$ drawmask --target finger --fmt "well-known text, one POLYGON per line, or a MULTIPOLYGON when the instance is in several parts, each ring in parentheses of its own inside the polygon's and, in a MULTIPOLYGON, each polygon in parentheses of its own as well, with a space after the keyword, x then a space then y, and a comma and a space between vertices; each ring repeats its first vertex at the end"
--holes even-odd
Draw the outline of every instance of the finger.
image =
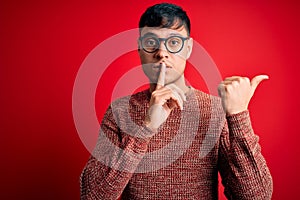
POLYGON ((158 77, 156 89, 160 89, 160 88, 164 87, 165 83, 165 79, 166 67, 165 63, 162 63, 161 66, 159 77, 158 77))
MULTIPOLYGON (((176 100, 176 98, 177 100, 179 95, 177 96, 176 96, 174 91, 168 88, 164 87, 159 90, 155 90, 152 94, 153 98, 151 99, 153 99, 153 103, 156 104, 164 105, 166 102, 171 100, 172 99, 176 100)), ((178 106, 179 108, 179 105, 178 106)))
POLYGON ((239 80, 243 77, 239 76, 230 76, 232 77, 228 77, 223 80, 226 81, 230 81, 235 80, 239 80))
POLYGON ((254 92, 255 90, 261 81, 268 79, 269 79, 269 76, 265 75, 257 75, 259 76, 255 76, 251 81, 251 86, 253 90, 254 92))
POLYGON ((164 93, 161 94, 160 99, 161 99, 160 104, 163 105, 167 104, 171 110, 175 107, 177 107, 181 109, 182 111, 183 107, 183 101, 181 97, 177 91, 171 90, 171 91, 169 90, 168 92, 164 93), (170 106, 171 105, 173 106, 170 106))
POLYGON ((235 83, 239 83, 239 81, 237 80, 225 80, 221 82, 223 83, 221 84, 225 85, 229 85, 235 83))
POLYGON ((225 91, 225 84, 222 83, 218 85, 218 89, 217 87, 219 97, 222 97, 224 95, 225 91))
POLYGON ((182 90, 174 84, 169 84, 164 87, 171 89, 172 91, 176 91, 180 96, 183 101, 186 101, 186 96, 182 90))
POLYGON ((169 100, 172 102, 175 102, 177 106, 176 107, 180 108, 182 111, 183 107, 183 103, 185 96, 183 91, 173 84, 171 84, 166 86, 163 88, 169 89, 165 92, 169 94, 166 95, 170 95, 168 99, 169 100))
POLYGON ((182 110, 183 110, 183 100, 177 91, 173 91, 173 95, 175 98, 176 99, 172 98, 173 101, 174 99, 177 103, 178 107, 182 110))
POLYGON ((183 101, 181 97, 176 91, 172 91, 171 93, 165 94, 161 97, 163 100, 163 105, 166 104, 170 105, 174 105, 176 106, 171 106, 170 109, 174 109, 172 108, 177 107, 181 109, 182 111, 183 107, 183 101))
POLYGON ((183 91, 175 85, 173 84, 168 84, 170 85, 166 85, 166 86, 154 91, 152 94, 154 102, 157 104, 164 105, 168 100, 168 105, 172 105, 169 103, 176 104, 176 107, 183 109, 183 101, 187 100, 186 99, 186 97, 183 91))
POLYGON ((233 77, 226 78, 225 80, 221 82, 222 84, 227 85, 231 84, 236 85, 239 83, 246 82, 250 84, 250 81, 248 77, 233 76, 233 77))

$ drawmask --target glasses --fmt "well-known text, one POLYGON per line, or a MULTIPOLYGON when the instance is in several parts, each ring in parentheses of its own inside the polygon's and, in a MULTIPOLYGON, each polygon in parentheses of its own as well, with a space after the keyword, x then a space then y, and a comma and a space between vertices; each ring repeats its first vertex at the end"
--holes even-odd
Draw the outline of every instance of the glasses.
POLYGON ((184 41, 188 39, 189 39, 189 37, 173 36, 166 38, 159 38, 152 36, 144 36, 139 38, 142 47, 144 51, 149 52, 147 53, 152 53, 156 51, 160 48, 161 41, 164 41, 164 44, 167 50, 171 53, 177 53, 181 51, 184 45, 184 41))

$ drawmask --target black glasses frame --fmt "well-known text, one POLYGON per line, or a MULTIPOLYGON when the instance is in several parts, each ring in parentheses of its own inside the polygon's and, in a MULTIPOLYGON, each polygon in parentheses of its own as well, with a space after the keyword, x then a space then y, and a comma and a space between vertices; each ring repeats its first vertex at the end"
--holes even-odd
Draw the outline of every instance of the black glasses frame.
POLYGON ((173 53, 177 53, 181 51, 183 49, 185 40, 189 39, 189 37, 175 36, 171 36, 167 38, 159 38, 154 36, 144 35, 146 36, 139 37, 139 39, 141 43, 142 47, 145 52, 152 53, 156 52, 159 48, 161 44, 162 41, 164 41, 164 45, 168 52, 173 53), (181 48, 177 51, 170 51, 167 46, 166 44, 167 40, 172 39, 170 38, 175 38, 173 37, 180 38, 182 40, 182 44, 181 48), (142 40, 147 37, 151 37, 152 38, 158 42, 158 48, 154 49, 153 51, 149 51, 144 48, 142 40))

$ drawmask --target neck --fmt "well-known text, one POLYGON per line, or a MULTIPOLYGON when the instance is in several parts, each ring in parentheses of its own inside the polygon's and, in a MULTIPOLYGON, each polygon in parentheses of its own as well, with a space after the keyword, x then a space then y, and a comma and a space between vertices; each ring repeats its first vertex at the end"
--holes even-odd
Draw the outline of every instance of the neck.
MULTIPOLYGON (((183 75, 175 81, 170 83, 165 84, 167 85, 169 84, 173 84, 175 85, 179 88, 185 93, 187 93, 190 89, 191 88, 186 85, 184 75, 183 75)), ((150 93, 151 93, 156 89, 156 85, 158 84, 155 83, 150 83, 150 93)))

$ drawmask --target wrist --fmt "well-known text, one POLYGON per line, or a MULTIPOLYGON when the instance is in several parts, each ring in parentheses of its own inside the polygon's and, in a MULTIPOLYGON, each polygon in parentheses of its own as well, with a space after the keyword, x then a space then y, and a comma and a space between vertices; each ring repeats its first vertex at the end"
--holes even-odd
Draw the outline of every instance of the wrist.
POLYGON ((227 116, 234 115, 240 113, 241 113, 248 110, 247 107, 245 108, 231 109, 226 109, 226 114, 227 116))

